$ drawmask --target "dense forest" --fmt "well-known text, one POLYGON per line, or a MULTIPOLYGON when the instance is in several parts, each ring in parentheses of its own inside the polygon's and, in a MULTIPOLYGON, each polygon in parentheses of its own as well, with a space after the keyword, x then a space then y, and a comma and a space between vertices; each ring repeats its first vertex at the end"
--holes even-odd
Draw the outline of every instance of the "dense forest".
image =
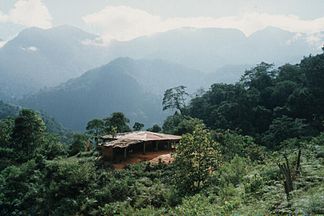
POLYGON ((266 215, 281 214, 320 215, 324 212, 324 53, 306 57, 297 65, 286 64, 276 69, 272 64, 262 63, 247 71, 236 84, 213 84, 208 91, 201 91, 190 99, 185 87, 179 86, 166 90, 162 101, 163 109, 174 113, 165 120, 161 128, 156 124, 149 129, 183 136, 174 154, 175 162, 170 164, 160 164, 141 163, 127 166, 124 170, 116 170, 109 164, 103 162, 97 145, 100 135, 143 129, 144 125, 138 122, 132 127, 124 113, 113 113, 102 119, 94 119, 85 126, 87 131, 78 134, 63 130, 55 122, 32 110, 17 108, 0 102, 0 215, 205 215, 266 215), (61 130, 49 130, 54 126, 61 130))

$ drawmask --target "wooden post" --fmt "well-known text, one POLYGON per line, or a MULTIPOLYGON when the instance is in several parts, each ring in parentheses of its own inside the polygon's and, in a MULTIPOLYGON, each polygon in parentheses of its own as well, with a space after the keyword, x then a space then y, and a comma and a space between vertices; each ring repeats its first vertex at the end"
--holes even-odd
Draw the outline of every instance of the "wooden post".
POLYGON ((300 167, 301 159, 301 149, 299 149, 297 157, 296 167, 295 174, 296 176, 300 174, 301 172, 301 165, 300 167))
POLYGON ((155 146, 156 151, 158 151, 158 146, 159 142, 157 140, 155 146))
POLYGON ((147 153, 146 152, 146 144, 147 143, 143 142, 143 154, 147 153))
POLYGON ((124 148, 124 159, 127 159, 127 148, 124 148))
POLYGON ((286 154, 284 154, 285 163, 278 163, 279 168, 281 172, 285 179, 284 182, 284 186, 286 195, 288 202, 290 199, 290 192, 294 190, 293 187, 293 179, 289 164, 288 158, 286 154))

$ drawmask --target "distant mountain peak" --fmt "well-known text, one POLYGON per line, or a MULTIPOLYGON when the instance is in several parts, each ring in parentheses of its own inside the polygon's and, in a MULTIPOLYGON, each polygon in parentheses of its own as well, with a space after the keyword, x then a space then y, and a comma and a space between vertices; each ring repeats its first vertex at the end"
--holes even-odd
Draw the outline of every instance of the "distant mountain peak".
POLYGON ((282 35, 286 34, 284 35, 293 35, 297 33, 289 31, 276 27, 272 26, 268 26, 264 28, 253 33, 250 37, 254 35, 268 35, 266 34, 274 35, 274 34, 278 35, 278 34, 282 35))
POLYGON ((61 25, 48 29, 44 29, 37 27, 32 27, 26 28, 19 33, 16 38, 12 40, 15 41, 22 39, 29 38, 34 38, 36 41, 38 37, 48 36, 46 37, 55 37, 59 36, 70 37, 72 36, 82 38, 89 38, 93 39, 99 36, 87 32, 80 29, 76 27, 67 25, 61 25))
POLYGON ((60 32, 64 33, 68 34, 66 33, 80 34, 98 37, 97 35, 87 32, 77 27, 69 25, 58 25, 60 26, 56 26, 52 28, 45 30, 51 33, 60 32))

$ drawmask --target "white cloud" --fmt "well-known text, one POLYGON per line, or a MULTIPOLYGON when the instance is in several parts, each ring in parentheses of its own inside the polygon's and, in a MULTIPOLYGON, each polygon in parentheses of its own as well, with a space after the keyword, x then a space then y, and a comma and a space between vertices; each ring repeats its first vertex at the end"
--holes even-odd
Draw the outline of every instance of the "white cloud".
POLYGON ((123 40, 128 40, 145 35, 150 35, 154 33, 161 32, 183 27, 208 28, 208 27, 229 28, 236 28, 249 35, 268 26, 272 26, 293 32, 308 33, 308 34, 317 32, 324 31, 324 17, 311 20, 303 20, 296 16, 292 15, 276 15, 264 13, 258 13, 254 12, 248 13, 246 12, 238 16, 230 16, 217 18, 209 17, 175 17, 163 19, 159 16, 153 15, 145 11, 125 6, 108 6, 100 11, 83 17, 84 22, 94 31, 102 35, 102 39, 106 42, 108 42, 112 39, 123 40))
POLYGON ((30 52, 37 52, 39 49, 37 47, 33 46, 28 46, 30 47, 23 47, 22 50, 30 52))
POLYGON ((140 36, 145 35, 151 34, 158 31, 162 22, 160 17, 152 15, 146 12, 141 10, 135 9, 125 6, 117 6, 115 7, 109 6, 96 13, 85 16, 83 19, 94 31, 98 31, 103 34, 103 38, 107 41, 111 39, 126 40, 140 36))
POLYGON ((0 39, 0 48, 4 46, 6 43, 7 42, 0 39))
POLYGON ((4 14, 3 13, 0 9, 0 23, 3 22, 7 22, 8 18, 8 16, 4 14))
POLYGON ((52 18, 47 8, 43 3, 42 0, 17 0, 13 7, 9 12, 8 14, 4 14, 0 12, 0 22, 6 23, 10 23, 22 25, 28 27, 34 26, 44 28, 48 28, 52 27, 52 18))
POLYGON ((323 40, 324 36, 324 32, 320 32, 312 34, 311 34, 306 38, 308 43, 316 47, 316 45, 318 49, 322 49, 320 48, 324 47, 324 42, 323 40))

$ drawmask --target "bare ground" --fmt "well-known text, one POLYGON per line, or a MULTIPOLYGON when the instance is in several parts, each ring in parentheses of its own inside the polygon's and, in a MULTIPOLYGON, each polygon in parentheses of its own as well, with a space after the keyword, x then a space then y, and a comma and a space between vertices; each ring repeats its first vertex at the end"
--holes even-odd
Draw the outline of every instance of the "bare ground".
POLYGON ((117 169, 122 169, 129 164, 134 164, 139 163, 144 161, 148 161, 153 164, 156 164, 160 162, 168 164, 173 162, 175 160, 174 159, 171 155, 172 151, 170 150, 163 150, 165 151, 149 152, 144 153, 146 154, 140 153, 134 153, 128 156, 128 158, 120 163, 113 164, 114 168, 117 169))

